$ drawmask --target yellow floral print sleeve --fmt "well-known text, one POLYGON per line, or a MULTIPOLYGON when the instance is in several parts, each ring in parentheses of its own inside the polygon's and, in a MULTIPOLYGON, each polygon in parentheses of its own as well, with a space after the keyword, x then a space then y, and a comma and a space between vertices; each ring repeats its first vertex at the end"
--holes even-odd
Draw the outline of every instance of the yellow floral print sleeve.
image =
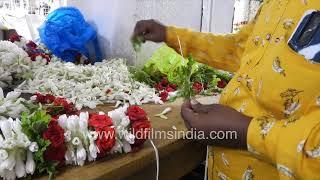
POLYGON ((201 62, 218 68, 235 72, 234 77, 223 92, 220 103, 231 107, 253 118, 250 124, 247 137, 248 151, 244 151, 222 148, 211 147, 209 155, 209 179, 320 179, 320 64, 310 62, 290 48, 287 43, 304 14, 309 10, 320 10, 320 0, 265 0, 260 12, 256 19, 237 34, 223 35, 215 35, 207 33, 199 33, 173 27, 169 27, 167 31, 167 44, 180 53, 179 39, 181 43, 182 54, 186 56, 191 54, 201 62))
POLYGON ((167 44, 178 52, 183 52, 183 55, 188 55, 190 54, 200 62, 213 66, 217 68, 229 71, 234 72, 238 70, 240 66, 240 60, 245 49, 245 45, 249 35, 250 35, 254 25, 254 23, 250 23, 250 24, 243 28, 240 32, 236 34, 224 35, 216 35, 209 33, 204 33, 194 32, 190 30, 186 29, 181 29, 173 27, 167 27, 167 44))

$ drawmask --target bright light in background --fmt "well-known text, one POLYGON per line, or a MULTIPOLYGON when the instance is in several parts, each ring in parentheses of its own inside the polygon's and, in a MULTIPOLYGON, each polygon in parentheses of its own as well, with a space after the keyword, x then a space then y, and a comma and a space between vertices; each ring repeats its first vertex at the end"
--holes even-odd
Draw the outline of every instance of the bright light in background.
POLYGON ((50 12, 66 4, 66 0, 0 0, 0 25, 10 29, 15 29, 21 35, 28 39, 36 40, 39 37, 37 28, 42 24, 45 19, 46 15, 50 12))

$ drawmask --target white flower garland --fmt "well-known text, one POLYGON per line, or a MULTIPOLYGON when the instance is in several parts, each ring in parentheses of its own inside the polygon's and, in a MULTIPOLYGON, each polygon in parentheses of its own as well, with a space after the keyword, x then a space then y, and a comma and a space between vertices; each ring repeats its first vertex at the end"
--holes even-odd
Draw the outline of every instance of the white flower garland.
POLYGON ((21 123, 19 119, 14 120, 10 118, 8 119, 0 121, 0 127, 1 131, 0 138, 0 176, 4 179, 10 179, 21 178, 26 176, 26 174, 33 174, 35 170, 36 165, 33 159, 33 153, 38 151, 38 146, 36 142, 31 142, 26 135, 22 132, 21 123))
POLYGON ((81 112, 79 116, 74 115, 68 117, 65 115, 60 116, 58 120, 59 125, 64 129, 65 133, 65 140, 67 147, 67 151, 65 155, 66 164, 73 164, 83 166, 86 160, 93 161, 97 158, 97 154, 99 151, 97 147, 94 142, 98 138, 98 134, 96 132, 88 130, 88 124, 89 116, 88 112, 81 112))
POLYGON ((76 65, 72 63, 54 62, 46 66, 39 66, 39 68, 35 70, 34 78, 24 83, 19 87, 23 92, 34 93, 38 92, 47 93, 51 93, 56 96, 60 96, 65 97, 73 103, 75 104, 77 109, 82 109, 83 107, 87 107, 94 109, 97 105, 105 103, 112 103, 123 104, 127 102, 132 105, 140 105, 144 103, 148 103, 153 102, 157 104, 162 104, 160 97, 156 94, 155 89, 151 88, 144 84, 133 80, 126 64, 124 59, 115 59, 111 60, 105 60, 94 65, 76 65))

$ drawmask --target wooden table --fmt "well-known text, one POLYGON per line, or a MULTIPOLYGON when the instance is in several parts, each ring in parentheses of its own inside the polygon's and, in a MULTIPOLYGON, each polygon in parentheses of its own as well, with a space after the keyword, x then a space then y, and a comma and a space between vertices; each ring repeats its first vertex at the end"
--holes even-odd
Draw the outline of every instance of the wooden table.
MULTIPOLYGON (((67 180, 71 179, 75 180, 94 179, 132 179, 143 180, 141 179, 152 180, 156 178, 156 166, 155 153, 149 141, 148 140, 140 151, 134 153, 114 155, 97 161, 92 163, 89 163, 82 167, 67 167, 64 171, 60 171, 56 179, 67 180)), ((154 143, 158 149, 160 158, 160 180, 173 180, 178 179, 189 172, 196 167, 203 161, 205 160, 205 146, 191 140, 175 139, 170 140, 166 139, 154 139, 154 143)), ((181 101, 164 105, 146 105, 142 106, 147 113, 154 129, 159 130, 171 131, 174 125, 178 131, 182 130, 186 130, 183 121, 180 116, 180 107, 181 101), (167 107, 172 107, 173 111, 167 115, 169 119, 166 120, 159 118, 153 116, 163 111, 167 107)), ((100 106, 95 110, 106 112, 112 110, 112 106, 100 106)))

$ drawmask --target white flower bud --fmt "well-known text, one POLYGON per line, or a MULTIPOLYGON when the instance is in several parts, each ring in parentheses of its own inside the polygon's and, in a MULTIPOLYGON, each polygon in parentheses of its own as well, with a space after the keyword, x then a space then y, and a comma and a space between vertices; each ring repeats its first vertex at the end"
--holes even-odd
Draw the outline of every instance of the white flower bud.
POLYGON ((73 137, 72 143, 73 145, 78 146, 82 144, 81 140, 77 137, 75 137, 74 139, 73 137))
POLYGON ((135 140, 135 135, 131 134, 132 133, 127 133, 124 135, 124 139, 130 144, 134 144, 135 140))
POLYGON ((84 149, 82 145, 79 145, 77 149, 77 165, 83 166, 86 159, 86 150, 84 149))
POLYGON ((98 149, 96 145, 95 146, 94 142, 91 142, 89 146, 89 149, 90 155, 93 159, 94 161, 97 157, 98 149))
POLYGON ((30 151, 28 151, 27 154, 26 169, 26 173, 29 174, 33 175, 34 172, 36 167, 35 161, 34 161, 32 152, 30 151))
POLYGON ((93 141, 97 140, 98 136, 99 136, 98 132, 94 131, 90 131, 88 134, 88 136, 89 140, 93 141))
POLYGON ((18 98, 19 96, 20 98, 21 92, 13 91, 12 91, 10 92, 6 95, 6 100, 14 100, 18 98))
POLYGON ((6 150, 2 149, 0 151, 0 160, 2 160, 2 161, 7 159, 8 157, 8 152, 6 150))
POLYGON ((3 175, 4 173, 3 179, 6 180, 15 180, 16 178, 16 174, 14 170, 9 170, 5 169, 3 175))
POLYGON ((39 146, 38 146, 37 142, 32 142, 29 147, 29 150, 32 152, 37 152, 39 150, 39 146))
POLYGON ((16 153, 16 157, 15 172, 17 177, 20 178, 25 177, 26 173, 25 165, 23 161, 21 155, 22 157, 22 153, 16 153))
POLYGON ((126 141, 122 141, 123 145, 123 149, 125 153, 128 153, 132 151, 131 145, 127 142, 126 141))
POLYGON ((71 132, 72 131, 68 130, 64 133, 64 138, 66 142, 70 142, 72 137, 71 136, 71 132))
POLYGON ((0 169, 3 169, 14 170, 14 168, 16 164, 15 156, 15 152, 10 152, 8 158, 1 163, 0 165, 0 169))

